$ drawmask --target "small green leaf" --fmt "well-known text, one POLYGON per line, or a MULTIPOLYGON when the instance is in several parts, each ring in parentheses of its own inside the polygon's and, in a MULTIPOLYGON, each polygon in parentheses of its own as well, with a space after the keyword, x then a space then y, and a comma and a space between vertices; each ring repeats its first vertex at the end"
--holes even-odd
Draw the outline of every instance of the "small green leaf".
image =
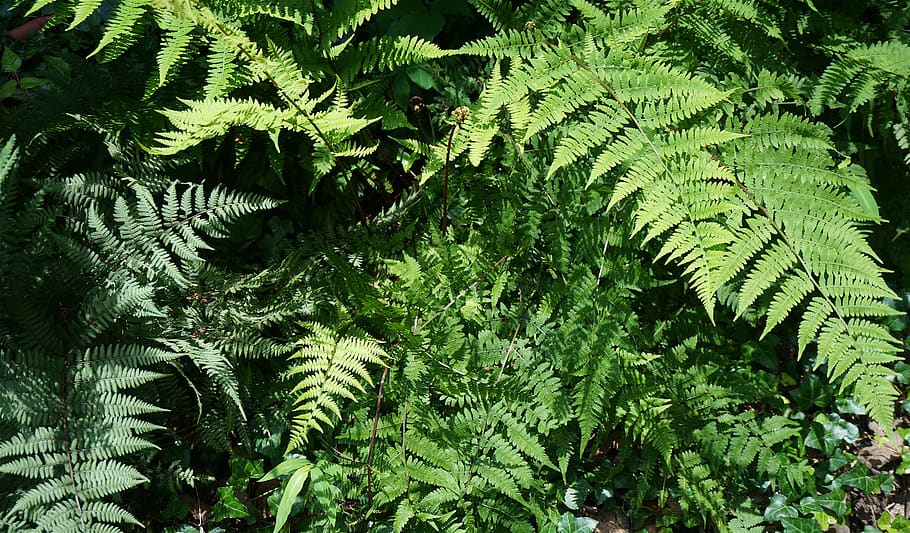
POLYGON ((828 493, 819 495, 814 499, 824 509, 831 512, 835 516, 839 518, 846 516, 850 509, 848 505, 845 501, 845 494, 844 490, 837 488, 828 493))
POLYGON ((5 46, 2 56, 0 59, 0 66, 5 72, 10 73, 18 72, 22 65, 22 61, 19 55, 15 53, 11 48, 5 46))
POLYGON ((414 84, 425 90, 436 88, 436 80, 430 72, 424 68, 419 66, 412 66, 407 69, 407 75, 414 84))
POLYGON ((868 476, 868 469, 865 465, 859 464, 851 470, 839 476, 835 479, 835 483, 840 486, 845 486, 857 488, 867 494, 883 492, 891 492, 893 489, 893 477, 887 474, 872 476, 868 476))
POLYGON ((307 458, 292 458, 284 461, 271 470, 258 480, 260 482, 264 482, 284 476, 306 466, 312 466, 312 464, 307 458))
POLYGON ((828 405, 833 398, 832 388, 828 385, 816 374, 809 374, 803 380, 799 387, 791 392, 792 397, 803 410, 808 410, 813 406, 820 407, 824 407, 828 405))
POLYGON ((813 519, 792 517, 783 517, 781 521, 784 533, 822 533, 822 530, 817 521, 813 519))
POLYGON ((585 517, 577 517, 569 513, 564 513, 557 524, 557 533, 592 533, 598 524, 597 520, 585 517))
POLYGON ((852 196, 866 214, 872 218, 876 219, 880 218, 879 208, 873 196, 870 188, 866 186, 859 186, 852 183, 849 187, 852 196))
POLYGON ((40 86, 45 84, 49 81, 47 79, 29 76, 25 76, 20 78, 19 82, 19 86, 23 89, 28 89, 40 86))
POLYGON ((8 98, 14 94, 17 88, 17 82, 14 80, 9 80, 0 85, 0 100, 8 98))
POLYGON ((855 400, 854 398, 839 398, 835 400, 835 404, 837 411, 841 414, 864 415, 866 414, 866 408, 855 400))
POLYGON ((221 520, 229 518, 245 518, 254 516, 250 509, 242 502, 237 497, 232 487, 222 487, 217 490, 219 499, 217 504, 213 507, 213 515, 216 520, 221 520))
POLYGON ((795 507, 788 505, 786 496, 782 494, 775 494, 772 498, 765 510, 764 517, 766 521, 777 521, 785 517, 797 517, 799 513, 795 507))

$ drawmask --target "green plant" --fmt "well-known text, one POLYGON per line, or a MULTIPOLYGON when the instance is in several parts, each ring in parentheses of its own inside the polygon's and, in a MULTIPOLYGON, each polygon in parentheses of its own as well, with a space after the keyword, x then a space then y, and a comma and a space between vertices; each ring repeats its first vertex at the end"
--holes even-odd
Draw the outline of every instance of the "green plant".
MULTIPOLYGON (((116 79, 143 84, 143 99, 115 99, 79 116, 48 120, 28 146, 33 154, 56 153, 75 124, 101 124, 142 146, 143 155, 106 136, 111 158, 71 157, 96 173, 55 184, 35 178, 32 210, 66 213, 44 233, 76 261, 66 279, 90 275, 107 291, 91 316, 108 317, 80 349, 131 340, 169 355, 151 366, 167 375, 131 390, 138 403, 169 407, 167 437, 187 439, 193 449, 219 450, 228 471, 209 476, 217 523, 305 531, 588 531, 598 513, 621 513, 633 527, 816 530, 850 519, 846 489, 886 490, 889 477, 872 475, 841 450, 858 440, 861 415, 891 428, 902 377, 891 369, 903 352, 895 279, 882 264, 882 219, 897 208, 876 202, 874 187, 895 185, 863 149, 881 144, 889 162, 906 158, 906 6, 864 1, 841 8, 806 1, 534 1, 517 7, 498 1, 455 2, 286 2, 41 0, 31 10, 53 5, 56 21, 96 32, 85 68, 155 65, 116 79), (246 495, 257 476, 271 493, 259 517, 246 495), (281 207, 253 194, 224 194, 211 180, 283 199, 281 207), (227 231, 235 216, 277 206, 252 218, 247 230, 227 231), (458 16, 488 34, 466 43, 458 16), (224 214, 215 221, 191 213, 224 214)), ((10 269, 51 253, 35 247, 33 256, 10 259, 10 269)), ((37 462, 39 451, 21 448, 22 463, 37 462)), ((55 81, 39 94, 63 99, 55 81)), ((23 228, 52 222, 33 213, 23 228)), ((149 467, 164 459, 146 451, 149 467)), ((129 465, 115 450, 104 457, 129 465)), ((9 496, 4 509, 25 505, 9 496)))
POLYGON ((202 238, 223 235, 227 225, 243 214, 270 206, 266 199, 228 194, 216 189, 206 193, 198 186, 163 185, 154 163, 146 165, 145 181, 124 178, 123 169, 132 163, 126 153, 108 172, 61 176, 58 181, 27 181, 16 174, 19 158, 13 140, 8 140, 2 151, 3 215, 3 350, 0 454, 5 485, 18 487, 6 497, 2 522, 9 529, 42 531, 112 529, 119 523, 140 523, 132 514, 108 498, 148 480, 131 463, 130 456, 156 447, 144 434, 162 428, 146 419, 161 409, 134 391, 160 376, 181 357, 167 338, 152 339, 178 290, 188 288, 203 262, 198 250, 208 247, 202 238), (159 204, 152 190, 163 196, 159 204))

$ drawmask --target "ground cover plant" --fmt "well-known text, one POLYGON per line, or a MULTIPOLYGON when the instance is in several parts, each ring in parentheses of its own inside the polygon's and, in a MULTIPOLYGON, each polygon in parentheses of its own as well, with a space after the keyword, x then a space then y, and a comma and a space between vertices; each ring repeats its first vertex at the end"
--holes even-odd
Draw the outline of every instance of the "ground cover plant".
POLYGON ((910 365, 904 362, 908 321, 910 130, 910 7, 899 1, 723 0, 620 1, 390 0, 39 0, 0 2, 0 27, 6 29, 0 68, 0 525, 7 531, 548 531, 908 531, 906 477, 910 472, 910 365))

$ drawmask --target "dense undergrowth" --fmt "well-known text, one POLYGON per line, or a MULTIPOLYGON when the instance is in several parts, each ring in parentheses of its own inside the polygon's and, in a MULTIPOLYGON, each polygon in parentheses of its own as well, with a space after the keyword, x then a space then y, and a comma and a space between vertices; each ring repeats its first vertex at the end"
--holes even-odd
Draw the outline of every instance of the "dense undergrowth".
POLYGON ((910 251, 910 8, 902 1, 722 0, 705 1, 289 0, 8 0, 0 3, 3 45, 0 93, 0 525, 7 531, 548 531, 828 531, 910 531, 910 523, 895 505, 910 469, 905 338, 908 334, 910 251))

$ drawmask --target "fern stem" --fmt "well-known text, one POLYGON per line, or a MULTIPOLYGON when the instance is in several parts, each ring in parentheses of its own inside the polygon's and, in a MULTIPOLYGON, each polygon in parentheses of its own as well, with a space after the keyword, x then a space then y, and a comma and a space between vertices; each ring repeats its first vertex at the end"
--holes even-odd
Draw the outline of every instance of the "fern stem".
POLYGON ((386 365, 383 370, 379 385, 376 405, 370 440, 366 467, 367 469, 367 492, 369 505, 372 505, 372 469, 371 465, 375 444, 376 435, 379 421, 379 412, 383 395, 383 388, 390 367, 386 365))
POLYGON ((66 466, 72 487, 76 508, 78 513, 81 532, 87 532, 86 525, 84 519, 84 512, 82 507, 82 503, 76 488, 76 484, 74 466, 72 458, 72 443, 70 438, 69 425, 69 417, 67 397, 68 395, 68 378, 70 362, 68 360, 64 363, 63 374, 60 389, 60 394, 62 413, 61 421, 62 425, 63 439, 65 448, 66 466))
POLYGON ((447 145, 444 173, 443 194, 443 210, 440 225, 441 232, 444 234, 447 230, 449 185, 449 173, 451 150, 455 133, 458 127, 458 123, 454 123, 451 127, 447 145))
POLYGON ((507 255, 501 258, 470 285, 461 291, 441 309, 422 324, 418 326, 415 318, 415 324, 412 329, 412 333, 416 335, 421 330, 450 308, 468 292, 477 286, 482 280, 486 278, 503 263, 507 259, 511 257, 507 255))

